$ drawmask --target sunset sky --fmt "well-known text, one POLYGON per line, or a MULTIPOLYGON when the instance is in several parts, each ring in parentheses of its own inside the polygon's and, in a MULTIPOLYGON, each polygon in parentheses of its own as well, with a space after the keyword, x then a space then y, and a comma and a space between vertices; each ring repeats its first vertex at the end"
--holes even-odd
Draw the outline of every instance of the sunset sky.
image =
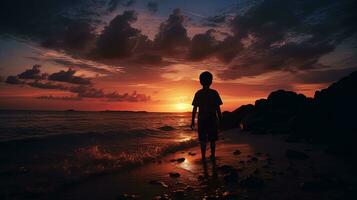
POLYGON ((357 9, 356 1, 352 0, 223 0, 73 0, 39 0, 17 1, 3 0, 0 4, 0 109, 64 110, 68 109, 85 110, 117 110, 176 111, 189 111, 194 93, 200 88, 198 77, 200 73, 207 70, 213 73, 214 77, 212 88, 218 90, 223 101, 223 110, 233 110, 243 104, 252 103, 257 99, 266 97, 271 91, 279 89, 292 90, 312 97, 315 91, 324 88, 333 82, 357 69, 356 33, 357 9))

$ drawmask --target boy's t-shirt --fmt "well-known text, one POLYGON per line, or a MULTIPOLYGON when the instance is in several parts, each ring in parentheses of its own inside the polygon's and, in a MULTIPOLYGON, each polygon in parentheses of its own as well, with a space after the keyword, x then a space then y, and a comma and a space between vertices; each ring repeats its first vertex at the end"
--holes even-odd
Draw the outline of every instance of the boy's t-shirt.
POLYGON ((217 117, 216 116, 217 107, 223 104, 221 99, 217 91, 209 88, 207 89, 201 89, 196 92, 193 100, 192 105, 195 106, 199 107, 199 119, 204 119, 213 117, 217 117))

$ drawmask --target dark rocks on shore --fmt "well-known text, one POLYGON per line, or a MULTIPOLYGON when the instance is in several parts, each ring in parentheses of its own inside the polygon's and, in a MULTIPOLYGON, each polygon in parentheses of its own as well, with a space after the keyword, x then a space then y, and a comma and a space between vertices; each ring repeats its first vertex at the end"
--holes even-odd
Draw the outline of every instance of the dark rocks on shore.
POLYGON ((165 182, 156 180, 153 180, 149 182, 150 184, 155 185, 159 185, 165 188, 168 188, 168 186, 165 182))
POLYGON ((249 176, 240 181, 240 185, 243 187, 251 189, 259 189, 264 187, 264 180, 262 178, 252 175, 249 176))
POLYGON ((237 183, 239 178, 238 173, 236 170, 233 170, 228 173, 229 174, 224 175, 224 181, 227 183, 237 183))
POLYGON ((305 160, 309 158, 309 156, 308 155, 302 152, 294 150, 288 149, 286 150, 286 154, 285 154, 288 159, 290 159, 305 160))
POLYGON ((357 92, 356 88, 357 82, 357 71, 332 84, 327 88, 316 92, 313 99, 291 91, 278 90, 273 92, 265 99, 257 100, 254 105, 244 105, 240 107, 232 112, 224 112, 222 122, 223 129, 240 128, 244 131, 249 131, 256 134, 289 134, 287 141, 291 142, 308 141, 314 143, 319 143, 328 145, 328 152, 341 155, 356 155, 357 151, 354 145, 354 139, 357 128, 357 123, 355 123, 355 116, 357 112, 357 92), (337 138, 336 133, 341 133, 337 138))
POLYGON ((185 197, 185 193, 184 190, 175 190, 174 192, 173 190, 173 195, 175 198, 176 199, 183 199, 185 197))
POLYGON ((170 126, 166 126, 168 125, 157 128, 163 131, 171 131, 176 130, 174 127, 170 126))
POLYGON ((116 199, 117 200, 134 200, 139 199, 139 196, 134 194, 123 194, 119 195, 116 199))
POLYGON ((236 150, 232 153, 235 155, 240 155, 241 153, 241 151, 240 150, 236 150))
POLYGON ((180 163, 185 161, 185 158, 179 158, 177 159, 171 159, 170 162, 179 162, 180 163))
POLYGON ((184 162, 185 160, 185 158, 179 158, 175 161, 180 162, 184 162))
POLYGON ((169 176, 173 178, 177 178, 180 177, 180 174, 176 172, 171 172, 170 171, 169 176))

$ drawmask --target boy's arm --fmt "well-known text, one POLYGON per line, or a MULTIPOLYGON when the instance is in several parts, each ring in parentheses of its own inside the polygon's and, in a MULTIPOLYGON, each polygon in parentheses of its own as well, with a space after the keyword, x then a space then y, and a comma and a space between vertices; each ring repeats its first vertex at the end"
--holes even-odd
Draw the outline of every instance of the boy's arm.
POLYGON ((222 116, 220 106, 217 106, 217 110, 216 110, 218 118, 219 128, 221 124, 222 116))
POLYGON ((191 129, 193 130, 195 126, 195 118, 197 111, 197 106, 193 106, 192 114, 191 129))

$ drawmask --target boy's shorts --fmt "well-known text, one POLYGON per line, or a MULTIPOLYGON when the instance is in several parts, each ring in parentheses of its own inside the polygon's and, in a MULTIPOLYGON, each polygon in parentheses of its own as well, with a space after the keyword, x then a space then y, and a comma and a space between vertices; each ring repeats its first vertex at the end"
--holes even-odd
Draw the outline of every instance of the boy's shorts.
POLYGON ((198 130, 199 140, 202 141, 217 141, 218 139, 218 125, 216 116, 211 118, 201 119, 198 120, 198 130))

